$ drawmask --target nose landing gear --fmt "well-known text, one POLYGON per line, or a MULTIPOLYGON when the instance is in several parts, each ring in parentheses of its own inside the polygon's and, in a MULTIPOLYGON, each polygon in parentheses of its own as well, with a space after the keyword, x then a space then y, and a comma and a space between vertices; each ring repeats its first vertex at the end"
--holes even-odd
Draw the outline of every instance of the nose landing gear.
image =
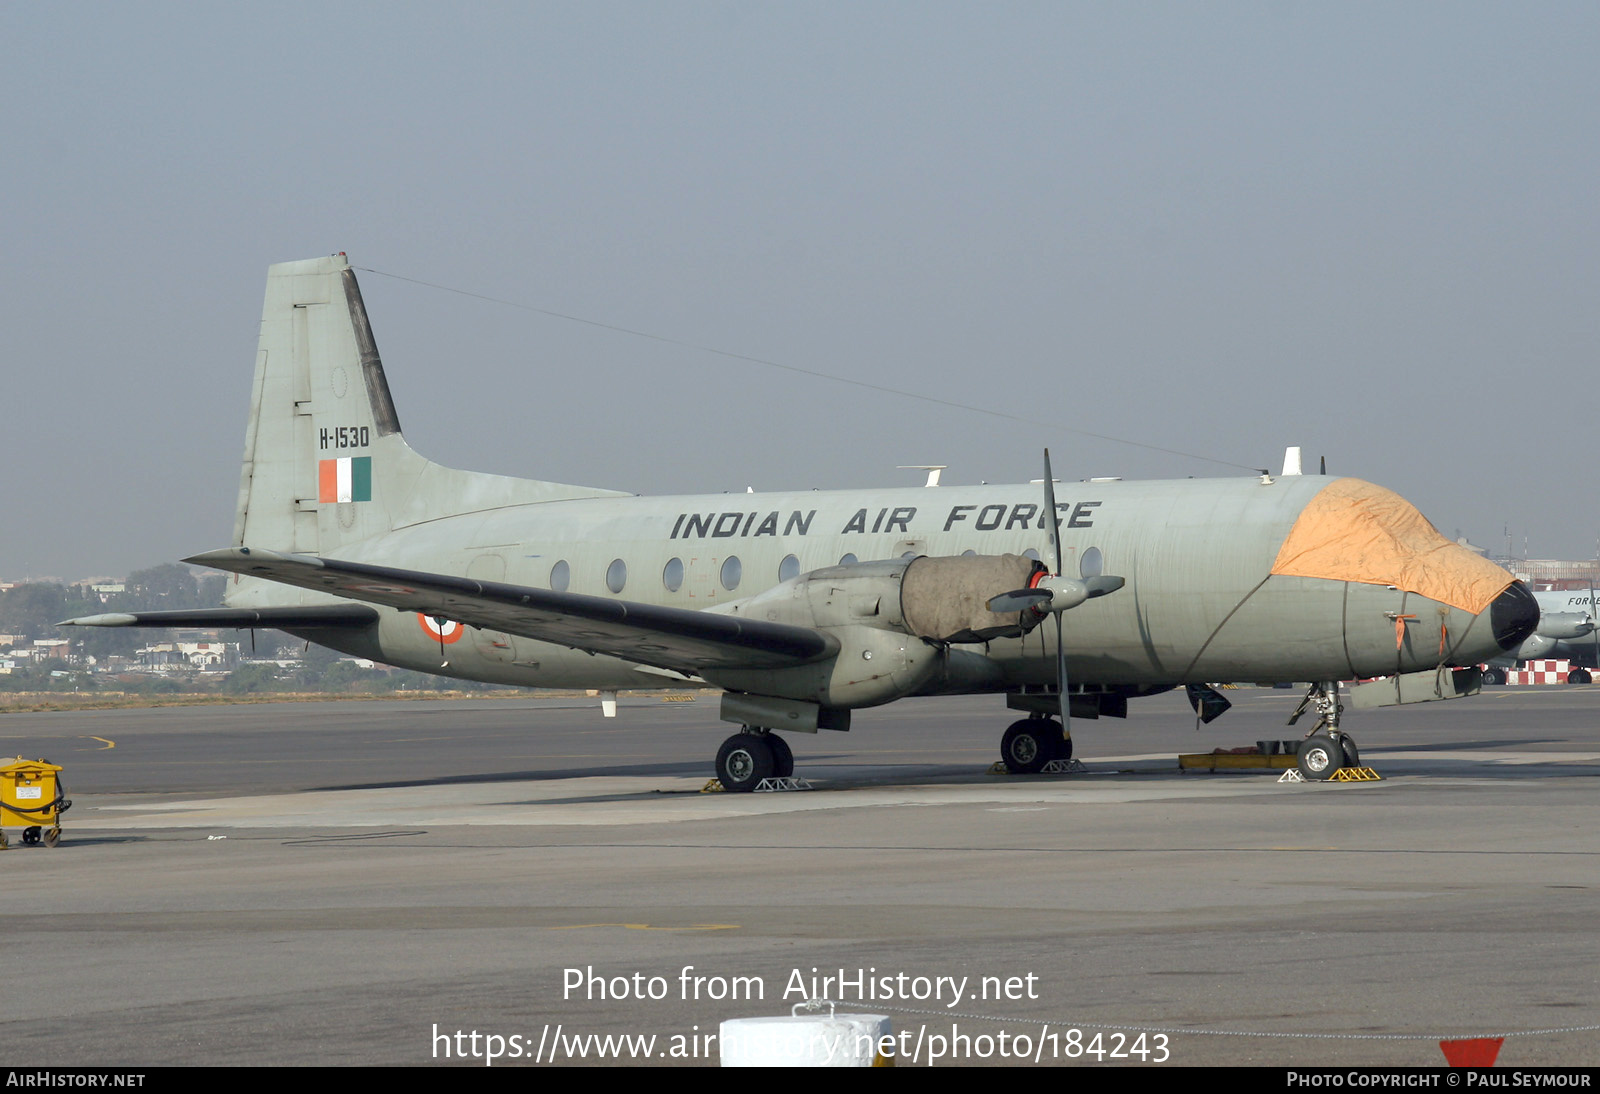
POLYGON ((1354 740, 1338 728, 1343 707, 1338 700, 1338 681, 1324 681, 1313 684, 1287 724, 1292 725, 1310 708, 1317 712, 1317 721, 1300 745, 1297 755, 1297 767, 1301 776, 1308 781, 1324 781, 1332 779, 1340 768, 1359 766, 1359 759, 1354 740))

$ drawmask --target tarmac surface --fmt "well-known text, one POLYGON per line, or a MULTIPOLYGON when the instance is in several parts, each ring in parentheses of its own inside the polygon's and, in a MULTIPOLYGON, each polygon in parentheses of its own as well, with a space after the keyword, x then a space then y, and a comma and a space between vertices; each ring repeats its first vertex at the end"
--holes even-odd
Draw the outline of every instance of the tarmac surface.
POLYGON ((1274 773, 1181 774, 1175 755, 1300 735, 1282 726, 1300 693, 1250 687, 1228 693, 1236 709, 1200 732, 1180 694, 1133 702, 1130 719, 1075 722, 1081 775, 1013 777, 988 773, 1010 714, 998 698, 918 699, 856 714, 852 733, 789 736, 810 793, 700 794, 723 736, 714 703, 624 696, 617 719, 602 720, 596 700, 543 698, 262 705, 16 715, 0 717, 0 752, 61 763, 72 806, 60 845, 0 852, 12 973, 0 1037, 11 1065, 364 1064, 540 1064, 715 1064, 721 1020, 782 1013, 816 995, 892 1018, 900 1063, 1443 1065, 1440 1039, 1505 1036, 1501 1064, 1600 1064, 1600 686, 1491 689, 1475 699, 1345 715, 1379 783, 1283 785, 1274 773))

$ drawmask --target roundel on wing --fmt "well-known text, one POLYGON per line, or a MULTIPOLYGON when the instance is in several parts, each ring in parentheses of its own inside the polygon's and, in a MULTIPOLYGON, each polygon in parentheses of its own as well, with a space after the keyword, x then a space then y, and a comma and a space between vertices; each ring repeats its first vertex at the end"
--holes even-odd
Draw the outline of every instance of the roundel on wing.
POLYGON ((422 628, 432 640, 445 644, 452 644, 460 639, 464 631, 463 625, 456 621, 417 612, 417 617, 422 628))

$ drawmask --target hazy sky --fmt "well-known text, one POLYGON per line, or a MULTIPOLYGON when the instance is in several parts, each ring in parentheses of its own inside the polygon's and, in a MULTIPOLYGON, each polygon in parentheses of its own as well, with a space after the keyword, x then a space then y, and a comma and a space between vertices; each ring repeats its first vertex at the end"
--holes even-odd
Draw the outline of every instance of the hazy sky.
POLYGON ((798 376, 377 276, 360 275, 403 425, 414 448, 447 465, 654 493, 917 484, 898 464, 948 463, 947 482, 1027 481, 1048 443, 1061 479, 1242 474, 1234 468, 1084 437, 1075 428, 1274 470, 1286 444, 1407 495, 1445 532, 1543 557, 1593 557, 1597 546, 1596 347, 1600 345, 1600 4, 937 4, 38 4, 0 3, 0 167, 6 239, 0 296, 6 362, 0 400, 0 578, 116 574, 228 543, 266 265, 345 250, 356 265, 740 353, 1038 419, 1038 427, 798 376))

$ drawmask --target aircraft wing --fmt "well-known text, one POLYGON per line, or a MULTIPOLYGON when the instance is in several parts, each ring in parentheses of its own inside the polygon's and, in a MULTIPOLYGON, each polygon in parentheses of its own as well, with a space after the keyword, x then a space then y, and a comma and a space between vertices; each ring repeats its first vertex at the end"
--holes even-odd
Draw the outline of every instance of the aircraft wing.
POLYGON ((379 615, 375 609, 359 604, 335 604, 319 606, 242 609, 229 608, 155 611, 124 613, 108 613, 69 619, 57 624, 63 626, 197 628, 359 628, 377 622, 379 615))
POLYGON ((839 644, 832 636, 809 628, 690 610, 353 562, 243 548, 206 552, 184 561, 381 605, 692 674, 711 668, 778 668, 813 662, 835 653, 839 644))

